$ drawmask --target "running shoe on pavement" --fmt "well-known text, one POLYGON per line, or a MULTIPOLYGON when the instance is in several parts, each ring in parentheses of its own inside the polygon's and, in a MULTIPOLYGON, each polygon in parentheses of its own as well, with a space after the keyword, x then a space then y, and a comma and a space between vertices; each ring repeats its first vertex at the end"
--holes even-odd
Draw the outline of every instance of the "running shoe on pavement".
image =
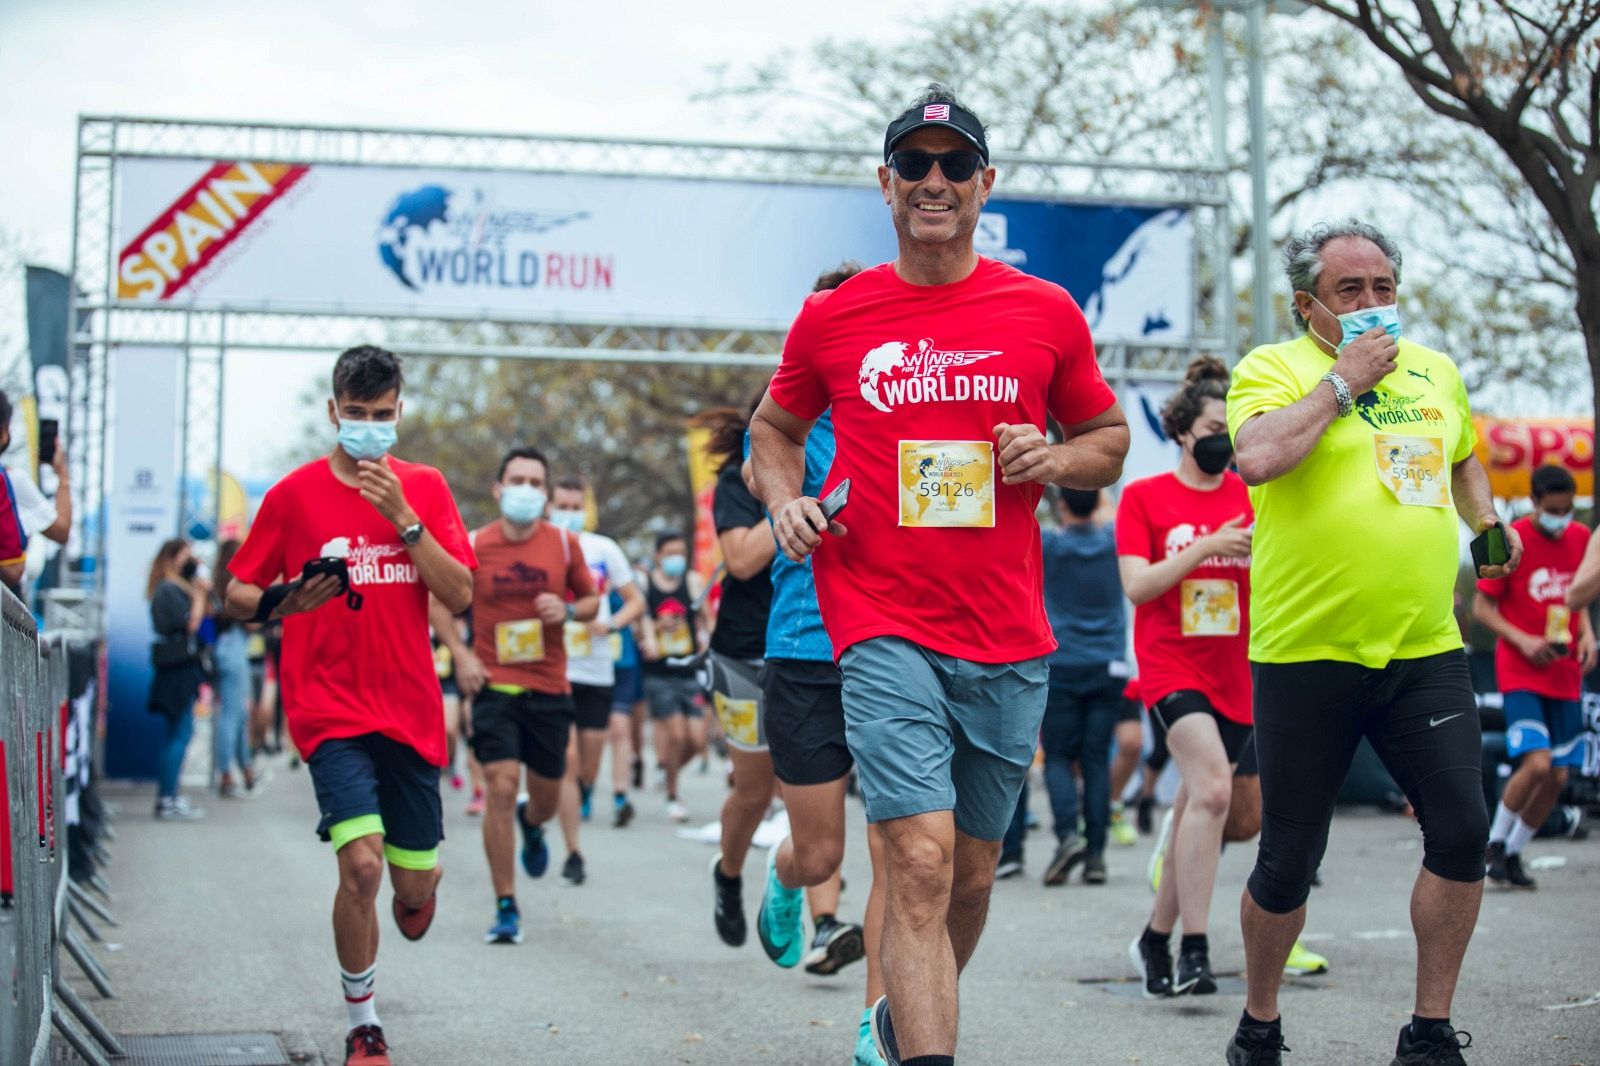
POLYGON ((1130 847, 1136 844, 1138 836, 1136 829, 1127 819, 1124 805, 1116 802, 1112 807, 1109 828, 1109 834, 1113 842, 1120 846, 1130 847))
POLYGON ((1176 977, 1172 985, 1172 994, 1177 995, 1208 995, 1217 993, 1217 985, 1209 963, 1209 954, 1207 948, 1198 946, 1180 950, 1176 977))
POLYGON ((562 868, 561 875, 564 880, 574 887, 582 885, 586 879, 585 863, 581 853, 573 852, 568 855, 562 868))
POLYGON ((520 915, 515 905, 502 902, 497 907, 495 922, 484 935, 485 943, 496 944, 522 944, 523 936, 520 926, 520 915))
POLYGON ((1148 872, 1152 892, 1158 892, 1163 873, 1165 854, 1170 841, 1173 818, 1173 809, 1168 808, 1162 819, 1161 825, 1149 863, 1148 872))
POLYGON ((1128 956, 1136 974, 1142 978, 1142 989, 1144 997, 1148 999, 1166 998, 1173 994, 1172 961, 1167 947, 1152 943, 1142 934, 1129 943, 1128 956))
POLYGON ((1060 842, 1056 851, 1044 873, 1043 884, 1047 886, 1058 886, 1066 883, 1074 869, 1083 862, 1087 854, 1086 844, 1082 836, 1073 833, 1060 842))
POLYGON ((872 1009, 871 1022, 871 1034, 877 1053, 887 1066, 901 1066, 901 1061, 891 1019, 887 995, 879 998, 872 1009))
POLYGON ((720 871, 722 853, 718 852, 713 858, 710 868, 713 877, 714 897, 714 924, 721 939, 731 947, 741 947, 747 939, 747 925, 742 903, 742 877, 728 879, 720 871))
POLYGON ((1239 1024, 1225 1051, 1227 1066, 1282 1066, 1282 1053, 1292 1050, 1283 1043, 1280 1026, 1263 1026, 1239 1024))
POLYGON ((690 813, 686 805, 676 798, 671 798, 666 802, 664 810, 668 818, 675 822, 682 823, 689 819, 690 813))
POLYGON ((523 844, 520 854, 521 863, 526 873, 533 878, 540 878, 547 871, 549 860, 549 851, 542 828, 529 825, 524 818, 527 800, 519 800, 515 813, 516 821, 522 832, 523 844))
POLYGON ((614 828, 622 828, 627 826, 634 817, 635 811, 633 806, 626 796, 620 795, 615 798, 613 824, 614 828))
POLYGON ((1085 859, 1083 879, 1085 884, 1094 885, 1104 885, 1107 880, 1107 871, 1104 859, 1102 855, 1091 854, 1085 859))
POLYGON ((853 923, 842 923, 831 917, 825 917, 816 930, 812 943, 803 960, 805 971, 814 975, 829 976, 835 974, 844 967, 863 958, 865 953, 864 932, 861 926, 853 923))
POLYGON ((393 899, 392 911, 395 922, 403 936, 410 941, 420 940, 429 929, 435 916, 437 907, 437 896, 435 891, 421 907, 413 909, 402 902, 397 894, 393 899))
POLYGON ((381 1027, 369 1024, 357 1027, 348 1033, 345 1041, 346 1051, 345 1066, 393 1066, 388 1055, 388 1049, 381 1027))
POLYGON ((1024 869, 1022 857, 1018 855, 1002 855, 997 864, 995 876, 997 880, 1005 880, 1021 875, 1024 869))
POLYGON ((1321 974, 1328 972, 1330 964, 1326 958, 1308 949, 1297 939, 1284 966, 1285 975, 1295 976, 1321 974))
POLYGON ((870 1007, 864 1010, 859 1029, 852 1066, 886 1066, 878 1052, 872 1036, 871 1021, 874 1009, 870 1007))
POLYGON ((1521 853, 1507 855, 1504 860, 1504 869, 1507 881, 1512 888, 1532 890, 1537 888, 1537 882, 1523 870, 1521 853))
POLYGON ((465 811, 466 815, 470 817, 479 817, 484 813, 485 805, 485 796, 483 790, 475 787, 465 811))
POLYGON ((1397 1042, 1397 1049, 1390 1066, 1466 1066, 1466 1061, 1460 1051, 1473 1045, 1470 1033, 1455 1030, 1447 1023, 1440 1022, 1434 1025, 1426 1035, 1420 1038, 1413 1038, 1410 1023, 1401 1027, 1397 1042))
POLYGON ((186 796, 160 798, 155 807, 156 820, 189 821, 202 820, 205 816, 205 811, 192 806, 186 796))
POLYGON ((793 968, 799 963, 805 947, 801 914, 804 897, 803 889, 785 887, 778 879, 776 871, 776 857, 779 849, 775 845, 768 853, 766 885, 757 921, 758 937, 770 959, 783 968, 793 968))

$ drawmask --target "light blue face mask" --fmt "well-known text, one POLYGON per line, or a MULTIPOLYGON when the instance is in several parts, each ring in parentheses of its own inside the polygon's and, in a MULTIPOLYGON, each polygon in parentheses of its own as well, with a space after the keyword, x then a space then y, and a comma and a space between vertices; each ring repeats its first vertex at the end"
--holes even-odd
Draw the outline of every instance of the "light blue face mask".
MULTIPOLYGON (((1335 347, 1338 352, 1352 341, 1374 328, 1383 328, 1391 338, 1398 340, 1401 335, 1401 325, 1396 303, 1362 309, 1336 316, 1341 323, 1342 337, 1335 347)), ((1331 309, 1313 297, 1313 301, 1331 314, 1331 309)))
POLYGON ((544 512, 547 500, 544 490, 531 485, 519 484, 501 487, 499 505, 504 518, 516 525, 528 525, 538 519, 544 512))
POLYGON ((676 578, 683 576, 687 569, 687 559, 685 555, 674 554, 663 557, 660 564, 663 573, 670 577, 676 578))
POLYGON ((367 421, 341 420, 339 424, 338 439, 339 446, 353 459, 374 461, 385 455, 396 444, 397 426, 396 421, 367 421))
POLYGON ((584 511, 560 510, 550 510, 545 517, 552 524, 560 528, 573 533, 579 533, 583 531, 586 523, 586 517, 584 511))

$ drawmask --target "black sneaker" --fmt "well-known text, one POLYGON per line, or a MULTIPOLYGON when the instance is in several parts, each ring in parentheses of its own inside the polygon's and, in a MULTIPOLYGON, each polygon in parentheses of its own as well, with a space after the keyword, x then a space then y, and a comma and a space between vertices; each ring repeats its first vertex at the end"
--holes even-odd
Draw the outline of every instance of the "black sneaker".
POLYGON ((1402 1026, 1398 1037, 1396 1053, 1390 1066, 1466 1066, 1466 1061, 1460 1051, 1473 1045, 1470 1033, 1454 1030, 1449 1024, 1441 1022, 1434 1025, 1425 1037, 1413 1038, 1410 1024, 1402 1026))
POLYGON ((1058 886, 1066 883, 1075 867, 1083 862, 1087 854, 1085 840, 1075 832, 1061 841, 1044 874, 1043 883, 1047 886, 1058 886))
POLYGON ((1504 842, 1496 842, 1489 843, 1486 854, 1486 873, 1489 880, 1497 885, 1504 887, 1508 882, 1504 842))
POLYGON ((827 976, 833 975, 846 966, 863 958, 865 953, 864 932, 861 926, 851 923, 842 923, 827 917, 817 928, 812 944, 803 959, 803 966, 806 972, 816 975, 827 976))
POLYGON ((1283 1043, 1280 1026, 1258 1026, 1240 1024, 1225 1050, 1227 1066, 1282 1066, 1282 1053, 1292 1050, 1283 1043))
POLYGON ((1177 976, 1172 988, 1173 995, 1207 995, 1216 993, 1217 985, 1209 963, 1208 949, 1201 947, 1193 947, 1180 952, 1177 970, 1177 976))
POLYGON ((1504 867, 1507 881, 1512 888, 1532 890, 1537 888, 1537 882, 1523 870, 1520 853, 1505 856, 1504 867))
POLYGON ((876 1050, 887 1066, 901 1066, 901 1061, 898 1051, 898 1046, 893 1029, 887 996, 878 999, 873 1008, 870 1023, 870 1030, 876 1050))
POLYGON ((1139 834, 1148 836, 1154 832, 1154 819, 1153 815, 1155 804, 1154 798, 1149 796, 1141 796, 1136 805, 1136 826, 1139 834))
POLYGON ((580 853, 572 852, 568 856, 563 866, 561 874, 562 878, 574 887, 582 885, 586 879, 585 863, 580 853))
POLYGON ((1085 859, 1083 878, 1084 884, 1103 885, 1107 880, 1107 871, 1103 855, 1091 854, 1085 859))
POLYGON ((1143 994, 1146 999, 1164 998, 1173 995, 1172 964, 1170 956, 1165 948, 1152 943, 1142 934, 1130 943, 1128 951, 1129 959, 1136 973, 1143 978, 1143 994))
POLYGON ((1013 878, 1022 874, 1024 869, 1022 857, 1018 855, 1002 855, 997 865, 995 876, 997 880, 1003 880, 1013 878))
POLYGON ((742 906, 742 878, 727 879, 719 872, 722 856, 720 852, 712 860, 711 869, 714 885, 714 923, 721 939, 730 946, 739 947, 745 943, 747 936, 747 925, 742 906))

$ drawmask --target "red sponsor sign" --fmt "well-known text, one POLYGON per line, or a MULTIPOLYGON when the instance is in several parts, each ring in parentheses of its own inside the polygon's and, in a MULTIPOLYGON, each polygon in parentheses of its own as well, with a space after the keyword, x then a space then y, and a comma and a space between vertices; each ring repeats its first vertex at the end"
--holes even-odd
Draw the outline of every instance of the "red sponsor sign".
POLYGON ((1476 453, 1488 471, 1493 492, 1500 498, 1516 498, 1530 496, 1532 471, 1537 467, 1546 464, 1562 465, 1572 473, 1581 496, 1594 496, 1593 466, 1595 453, 1594 425, 1591 419, 1559 418, 1503 419, 1476 415, 1474 423, 1478 438, 1476 453))
POLYGON ((310 170, 308 166, 248 161, 225 161, 216 163, 145 228, 118 254, 117 293, 119 299, 169 300, 310 170))

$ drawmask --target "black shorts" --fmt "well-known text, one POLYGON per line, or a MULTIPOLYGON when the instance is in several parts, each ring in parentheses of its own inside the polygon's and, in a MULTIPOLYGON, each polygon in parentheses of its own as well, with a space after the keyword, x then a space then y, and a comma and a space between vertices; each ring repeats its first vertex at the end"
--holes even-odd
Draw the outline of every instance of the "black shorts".
POLYGON ((571 696, 575 711, 576 725, 581 730, 608 730, 613 698, 613 687, 573 683, 571 696))
POLYGON ((649 704, 649 715, 654 720, 666 719, 681 715, 690 718, 700 718, 704 716, 703 689, 699 681, 692 675, 668 674, 647 674, 643 678, 643 693, 649 704))
POLYGON ((839 780, 849 773, 854 764, 846 742, 842 690, 842 674, 832 662, 768 659, 761 675, 766 739, 776 777, 783 783, 796 786, 819 785, 839 780))
MULTIPOLYGON (((374 732, 354 737, 324 740, 306 761, 321 815, 316 831, 322 840, 333 840, 339 847, 358 836, 381 832, 392 861, 395 848, 408 853, 426 853, 435 850, 443 837, 442 808, 439 790, 440 768, 427 763, 411 746, 374 732), (377 817, 380 823, 349 836, 349 830, 335 833, 345 822, 377 817)), ((413 865, 402 860, 397 865, 413 865)))
POLYGON ((1120 699, 1116 721, 1118 725, 1125 722, 1137 722, 1140 718, 1142 707, 1138 701, 1130 699, 1124 697, 1120 699))
POLYGON ((1241 753, 1251 736, 1252 726, 1239 723, 1227 718, 1215 709, 1205 695, 1195 690, 1179 690, 1160 699, 1150 708, 1152 723, 1163 735, 1182 717, 1192 714, 1206 714, 1215 721, 1230 765, 1239 762, 1241 753))
POLYGON ((1247 741, 1237 761, 1233 777, 1259 776, 1259 765, 1253 729, 1251 735, 1247 741))
POLYGON ((517 759, 534 773, 548 779, 561 779, 565 772, 565 756, 570 732, 577 714, 571 696, 531 692, 512 694, 485 687, 475 698, 472 710, 472 749, 480 764, 517 759))

